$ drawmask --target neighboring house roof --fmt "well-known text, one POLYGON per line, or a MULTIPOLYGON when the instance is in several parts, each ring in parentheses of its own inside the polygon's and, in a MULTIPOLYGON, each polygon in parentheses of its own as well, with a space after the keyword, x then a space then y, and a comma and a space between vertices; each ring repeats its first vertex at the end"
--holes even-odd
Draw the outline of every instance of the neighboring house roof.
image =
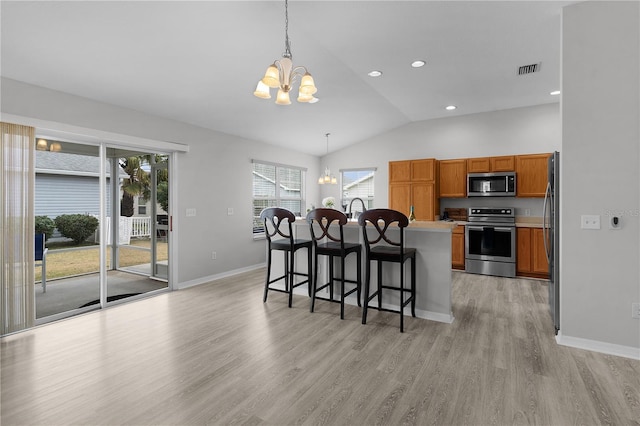
MULTIPOLYGON (((267 183, 273 185, 275 185, 276 181, 254 170, 253 173, 256 176, 260 178, 267 183)), ((281 190, 287 191, 290 192, 299 193, 302 191, 298 188, 295 188, 289 187, 281 183, 279 186, 281 190)))
POLYGON ((374 176, 374 172, 372 172, 350 183, 344 185, 344 191, 352 188, 367 180, 372 179, 374 176))
MULTIPOLYGON (((100 169, 100 158, 92 156, 72 154, 60 152, 36 151, 35 162, 36 173, 56 174, 86 176, 93 176, 98 177, 100 169)), ((120 177, 126 178, 129 176, 120 167, 119 172, 120 177)), ((110 171, 107 167, 106 176, 110 176, 110 171)))

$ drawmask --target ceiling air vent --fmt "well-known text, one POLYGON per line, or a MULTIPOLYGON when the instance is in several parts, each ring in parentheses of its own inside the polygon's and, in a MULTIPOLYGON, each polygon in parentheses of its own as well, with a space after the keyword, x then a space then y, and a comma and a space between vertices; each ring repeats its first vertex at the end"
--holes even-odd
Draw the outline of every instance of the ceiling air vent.
POLYGON ((526 65, 518 67, 518 75, 524 75, 534 73, 539 71, 540 69, 541 63, 537 63, 535 64, 526 65))

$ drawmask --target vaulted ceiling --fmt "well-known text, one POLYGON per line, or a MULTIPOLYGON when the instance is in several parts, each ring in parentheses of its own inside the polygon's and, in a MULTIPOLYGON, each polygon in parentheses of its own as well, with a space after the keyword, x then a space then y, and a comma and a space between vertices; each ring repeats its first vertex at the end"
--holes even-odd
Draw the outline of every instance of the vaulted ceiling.
POLYGON ((231 134, 319 155, 326 154, 325 133, 330 133, 330 151, 335 150, 413 121, 555 102, 559 100, 549 93, 560 88, 560 31, 562 6, 575 2, 540 1, 290 1, 289 6, 289 35, 294 65, 305 65, 314 78, 319 102, 312 104, 296 103, 294 94, 291 106, 277 106, 274 101, 255 98, 252 93, 269 64, 283 55, 285 34, 284 1, 137 1, 1 2, 1 73, 4 77, 231 134), (540 63, 538 72, 518 76, 519 66, 540 63), (411 68, 411 62, 420 58, 427 62, 423 68, 411 68), (382 70, 383 76, 374 79, 366 74, 372 70, 382 70), (444 110, 450 104, 458 107, 453 111, 444 110))

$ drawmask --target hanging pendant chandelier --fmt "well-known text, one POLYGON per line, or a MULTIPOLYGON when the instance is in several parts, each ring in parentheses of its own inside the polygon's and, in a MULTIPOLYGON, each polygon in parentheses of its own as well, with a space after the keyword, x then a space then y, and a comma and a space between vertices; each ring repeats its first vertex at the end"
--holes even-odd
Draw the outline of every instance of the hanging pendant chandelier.
POLYGON ((314 103, 319 100, 313 96, 317 91, 313 78, 304 66, 293 67, 292 57, 288 35, 288 0, 285 0, 285 51, 282 55, 282 59, 274 61, 268 68, 263 78, 259 81, 256 89, 254 92, 254 96, 264 99, 271 99, 270 88, 278 88, 276 100, 276 104, 281 105, 287 105, 291 104, 289 93, 294 82, 300 81, 298 96, 297 101, 305 103, 314 103))
MULTIPOLYGON (((331 175, 331 172, 328 166, 325 169, 324 175, 320 176, 318 180, 318 183, 322 185, 327 184, 337 184, 337 180, 336 177, 331 175)), ((329 137, 330 133, 326 133, 325 135, 327 140, 327 155, 329 152, 329 137)))

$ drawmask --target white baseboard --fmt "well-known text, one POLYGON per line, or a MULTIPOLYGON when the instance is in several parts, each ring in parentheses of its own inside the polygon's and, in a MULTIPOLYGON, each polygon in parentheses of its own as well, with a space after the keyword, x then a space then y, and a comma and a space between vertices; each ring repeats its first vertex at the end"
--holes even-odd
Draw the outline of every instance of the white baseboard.
POLYGON ((199 285, 208 283, 212 281, 228 277, 258 269, 266 266, 266 262, 261 264, 251 265, 247 267, 237 269, 218 274, 208 276, 185 282, 179 283, 175 289, 180 290, 199 285))
POLYGON ((640 360, 640 348, 620 345, 581 338, 563 335, 560 331, 556 337, 556 342, 560 345, 581 349, 628 358, 636 360, 640 360))

